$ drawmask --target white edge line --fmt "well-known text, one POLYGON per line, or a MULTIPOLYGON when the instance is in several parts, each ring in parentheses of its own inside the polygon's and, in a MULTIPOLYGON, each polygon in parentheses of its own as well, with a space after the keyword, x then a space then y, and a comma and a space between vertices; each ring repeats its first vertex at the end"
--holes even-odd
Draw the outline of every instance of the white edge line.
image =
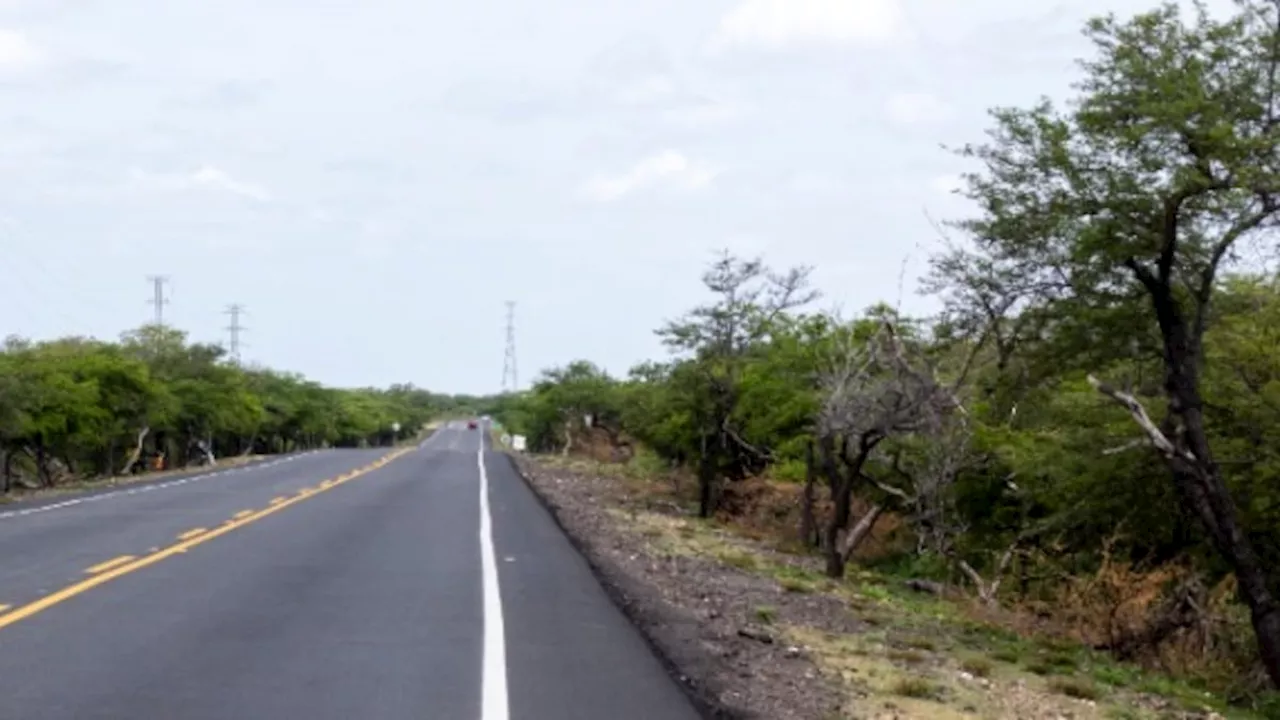
POLYGON ((477 457, 479 473, 480 513, 479 539, 480 543, 483 585, 483 654, 482 677, 482 705, 481 720, 507 720, 509 715, 506 669, 504 620, 493 538, 491 517, 488 496, 488 481, 484 459, 484 442, 482 437, 477 457))
MULTIPOLYGON (((0 519, 36 514, 69 507, 88 502, 94 502, 115 497, 125 496, 197 482, 225 474, 269 467, 281 461, 277 460, 259 464, 255 464, 217 471, 208 472, 174 480, 163 481, 140 487, 102 492, 80 498, 37 507, 0 513, 0 519)), ((286 459, 292 459, 296 456, 290 456, 286 459)))

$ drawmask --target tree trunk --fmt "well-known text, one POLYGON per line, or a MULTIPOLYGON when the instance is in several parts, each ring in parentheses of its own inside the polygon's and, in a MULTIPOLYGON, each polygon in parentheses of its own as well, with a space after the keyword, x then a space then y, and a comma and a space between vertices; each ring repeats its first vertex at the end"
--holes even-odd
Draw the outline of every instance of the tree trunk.
MULTIPOLYGON (((854 483, 862 474, 862 469, 871 453, 880 441, 879 437, 868 434, 857 439, 858 445, 857 454, 851 459, 848 454, 848 438, 844 439, 838 456, 844 466, 842 471, 836 464, 837 450, 834 439, 828 437, 820 439, 820 463, 831 484, 834 507, 825 534, 823 546, 827 559, 826 573, 833 578, 843 577, 848 557, 843 548, 849 542, 841 543, 842 532, 849 528, 851 517, 851 505, 854 483)), ((870 518, 871 523, 875 522, 882 510, 870 518)), ((869 531, 869 527, 862 531, 864 535, 869 531)))
POLYGON ((885 505, 877 503, 870 508, 859 520, 852 530, 846 534, 841 543, 840 552, 842 563, 847 563, 858 546, 869 536, 879 518, 885 510, 885 505))
POLYGON ((831 487, 833 509, 823 537, 823 549, 827 557, 826 572, 832 578, 843 577, 845 569, 845 556, 840 550, 839 540, 841 531, 847 527, 850 519, 853 478, 850 474, 841 472, 834 459, 835 449, 835 441, 829 437, 820 439, 821 461, 831 487))
POLYGON ((714 442, 709 442, 705 433, 702 438, 698 470, 699 492, 699 516, 704 519, 709 518, 715 513, 717 501, 716 487, 717 477, 717 469, 714 454, 715 448, 714 442))
POLYGON ((205 456, 207 464, 210 466, 215 466, 216 462, 214 440, 212 433, 209 433, 206 438, 201 448, 205 456))
MULTIPOLYGON (((1280 688, 1280 611, 1269 586, 1269 577, 1251 542, 1240 525, 1237 508, 1210 448, 1203 418, 1198 372, 1201 338, 1191 333, 1179 305, 1166 283, 1162 287, 1149 285, 1164 342, 1165 358, 1165 389, 1171 415, 1179 419, 1181 427, 1165 433, 1174 446, 1171 452, 1166 452, 1182 501, 1190 506, 1200 518, 1217 549, 1231 565, 1237 577, 1240 597, 1249 609, 1262 661, 1273 684, 1280 688)), ((1201 314, 1208 311, 1207 305, 1200 308, 1201 314)))
POLYGON ((712 511, 711 486, 713 481, 712 474, 710 469, 711 465, 704 451, 703 455, 700 459, 698 470, 699 494, 699 517, 704 519, 710 517, 712 511))
POLYGON ((566 420, 564 424, 563 435, 564 433, 564 446, 561 454, 564 457, 568 457, 572 448, 573 444, 572 425, 570 420, 566 420))
POLYGON ((144 426, 138 433, 135 447, 128 459, 124 464, 120 474, 125 475, 131 474, 133 469, 141 458, 144 448, 146 439, 150 431, 149 426, 144 426))
POLYGON ((813 441, 809 441, 806 445, 806 476, 802 499, 800 537, 802 547, 816 546, 819 541, 814 513, 814 498, 816 479, 816 472, 813 441))
POLYGON ((41 485, 46 488, 53 487, 53 479, 47 463, 47 455, 42 437, 37 439, 36 446, 35 458, 37 473, 41 485))

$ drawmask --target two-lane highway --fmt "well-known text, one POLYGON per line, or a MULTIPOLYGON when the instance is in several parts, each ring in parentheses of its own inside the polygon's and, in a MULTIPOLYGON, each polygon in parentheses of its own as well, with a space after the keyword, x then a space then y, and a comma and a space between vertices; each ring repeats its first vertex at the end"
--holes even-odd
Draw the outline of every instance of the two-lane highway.
POLYGON ((690 719, 698 716, 637 633, 608 599, 582 560, 504 458, 483 448, 483 432, 450 425, 417 448, 398 450, 330 450, 133 494, 122 493, 25 515, 1 516, 0 610, 0 718, 429 718, 469 720, 690 719))

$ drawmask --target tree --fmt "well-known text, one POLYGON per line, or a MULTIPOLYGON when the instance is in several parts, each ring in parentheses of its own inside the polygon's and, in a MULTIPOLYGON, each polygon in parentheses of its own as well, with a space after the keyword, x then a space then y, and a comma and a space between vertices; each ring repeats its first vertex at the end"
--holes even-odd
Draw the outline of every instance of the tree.
POLYGON ((9 337, 0 350, 0 459, 3 463, 4 492, 10 492, 15 479, 22 485, 54 485, 65 477, 88 477, 126 473, 150 466, 143 457, 163 458, 162 468, 210 462, 220 455, 286 452, 329 445, 385 445, 414 436, 439 409, 478 402, 475 398, 456 399, 403 384, 388 389, 331 389, 297 375, 259 368, 245 369, 225 361, 221 347, 189 342, 183 332, 164 327, 146 326, 125 334, 118 344, 74 337, 36 343, 9 337))
MULTIPOLYGON (((817 430, 821 472, 827 476, 834 508, 823 541, 829 576, 842 577, 849 557, 885 510, 885 502, 875 503, 854 527, 850 528, 852 498, 856 487, 869 484, 889 495, 891 500, 915 506, 935 497, 935 486, 904 489, 876 478, 869 465, 886 443, 910 437, 925 437, 927 445, 938 443, 945 435, 951 417, 959 407, 952 390, 939 382, 918 341, 904 335, 902 328, 882 312, 845 329, 829 366, 822 375, 822 405, 818 415, 817 430)), ((889 463, 898 474, 906 475, 896 458, 889 463)))
POLYGON ((1078 354, 1112 360, 1151 329, 1162 358, 1164 406, 1155 420, 1132 390, 1094 379, 1095 388, 1121 405, 1139 425, 1144 439, 1166 462, 1182 505, 1195 517, 1238 578, 1241 597, 1249 608, 1264 664, 1274 683, 1280 684, 1280 608, 1275 600, 1276 584, 1241 524, 1237 504, 1211 448, 1202 385, 1207 358, 1203 339, 1214 321, 1213 302, 1221 290, 1221 272, 1239 260, 1248 245, 1265 241, 1280 212, 1280 72, 1280 5, 1274 0, 1240 0, 1234 17, 1217 21, 1198 3, 1189 22, 1172 3, 1123 23, 1112 16, 1093 20, 1086 29, 1099 54, 1085 64, 1079 97, 1068 111, 1057 110, 1047 100, 1028 110, 998 109, 989 143, 965 148, 964 154, 981 162, 984 170, 967 176, 967 194, 982 210, 976 218, 956 224, 973 239, 976 249, 955 251, 935 263, 940 282, 950 284, 953 315, 972 318, 1002 309, 987 327, 998 326, 1012 313, 1036 319, 1034 337, 1042 338, 1076 326, 1094 330, 1077 335, 1078 354), (1107 317, 1131 319, 1138 333, 1108 333, 1107 317))
POLYGON ((700 516, 709 518, 718 504, 721 478, 739 479, 763 468, 769 455, 743 437, 734 417, 741 395, 743 370, 756 346, 770 337, 785 312, 812 302, 819 295, 808 288, 809 268, 799 267, 782 274, 771 272, 760 259, 742 260, 725 250, 704 274, 703 283, 717 298, 712 302, 692 309, 684 318, 667 324, 657 332, 669 347, 691 359, 699 382, 691 402, 691 414, 698 433, 700 516))

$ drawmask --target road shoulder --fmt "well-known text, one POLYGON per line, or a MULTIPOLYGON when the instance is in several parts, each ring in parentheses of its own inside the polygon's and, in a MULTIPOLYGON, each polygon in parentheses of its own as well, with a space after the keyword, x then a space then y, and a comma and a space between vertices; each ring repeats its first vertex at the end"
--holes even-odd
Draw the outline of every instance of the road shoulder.
POLYGON ((1068 717, 1085 720, 1115 717, 1242 718, 1256 715, 1233 709, 1193 686, 1116 660, 1068 637, 1018 625, 1016 613, 982 605, 960 590, 899 573, 857 567, 841 582, 825 577, 819 555, 800 552, 765 521, 784 505, 756 507, 752 522, 699 520, 685 478, 583 459, 523 455, 511 461, 590 564, 603 585, 709 717, 826 720, 843 717, 909 719, 1068 717))
MULTIPOLYGON (((777 604, 787 592, 770 580, 715 562, 682 554, 656 552, 630 524, 618 522, 617 488, 605 486, 606 480, 546 468, 526 456, 506 456, 586 560, 609 595, 640 631, 704 716, 714 718, 799 720, 840 716, 841 696, 828 684, 804 649, 788 644, 783 637, 752 617, 761 608, 777 604)), ((815 607, 810 612, 843 614, 837 607, 815 607)), ((808 604, 825 605, 821 597, 806 598, 808 604)))

